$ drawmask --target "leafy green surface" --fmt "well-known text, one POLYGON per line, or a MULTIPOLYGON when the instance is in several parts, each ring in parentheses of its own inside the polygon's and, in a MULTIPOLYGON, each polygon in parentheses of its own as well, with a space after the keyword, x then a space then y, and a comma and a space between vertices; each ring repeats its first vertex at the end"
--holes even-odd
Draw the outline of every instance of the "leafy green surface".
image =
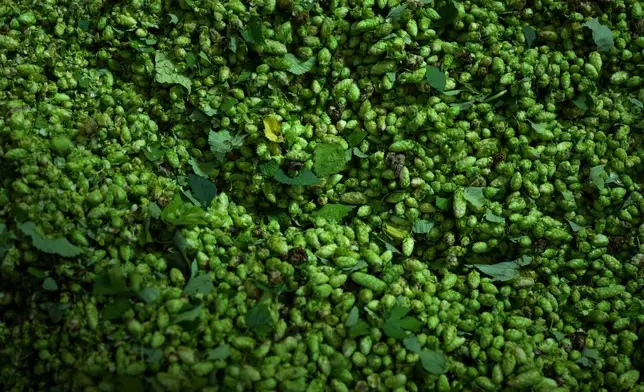
POLYGON ((219 161, 223 161, 226 154, 243 145, 244 136, 235 135, 231 135, 228 130, 222 130, 218 132, 210 131, 208 139, 209 144, 211 150, 215 156, 219 161))
POLYGON ((508 281, 520 276, 520 267, 528 265, 532 262, 532 257, 528 256, 523 256, 516 260, 486 265, 480 264, 467 266, 471 268, 477 268, 478 270, 491 277, 491 281, 508 281))
POLYGON ((592 37, 599 51, 608 51, 614 47, 614 41, 612 31, 607 27, 600 23, 597 18, 595 18, 584 23, 583 26, 591 30, 592 32, 592 37))
POLYGON ((160 289, 152 287, 147 287, 149 288, 145 288, 138 293, 138 295, 144 302, 148 303, 152 303, 156 301, 161 297, 161 293, 160 289))
POLYGON ((486 204, 487 200, 484 195, 482 187, 468 187, 464 189, 464 196, 467 201, 477 208, 482 208, 486 204))
POLYGON ((314 159, 313 164, 314 170, 317 175, 322 177, 337 173, 343 169, 346 165, 345 154, 345 149, 338 143, 323 143, 317 145, 314 151, 314 159))
POLYGON ((414 222, 413 227, 413 232, 419 234, 425 234, 430 232, 434 226, 436 224, 432 221, 428 220, 418 220, 414 222))
POLYGON ((155 56, 155 67, 156 73, 155 80, 160 83, 165 84, 178 84, 186 88, 186 89, 191 94, 192 80, 188 77, 179 73, 176 67, 170 58, 165 53, 158 51, 155 56))
POLYGON ((207 350, 206 355, 206 359, 210 361, 219 360, 223 360, 227 359, 230 355, 231 353, 230 346, 226 344, 222 344, 216 348, 207 350))
POLYGON ((129 300, 124 298, 117 298, 106 306, 105 307, 102 312, 102 317, 106 320, 114 320, 122 317, 125 313, 131 309, 131 304, 129 300))
POLYGON ((536 30, 531 27, 525 25, 522 29, 523 34, 526 41, 526 44, 530 49, 537 36, 536 31, 536 30))
POLYGON ((217 186, 211 181, 205 178, 192 174, 188 174, 188 182, 192 190, 192 194, 193 194, 196 200, 198 200, 202 207, 207 208, 210 203, 216 196, 218 192, 217 186))
POLYGON ((260 303, 251 308, 246 315, 245 320, 246 320, 246 324, 251 331, 260 336, 264 336, 272 329, 274 322, 269 309, 266 304, 260 303))
POLYGON ((58 255, 64 257, 75 257, 80 255, 83 253, 82 249, 72 244, 65 238, 52 239, 44 237, 39 231, 35 223, 31 221, 17 224, 20 231, 31 238, 33 246, 40 251, 46 253, 58 255))
POLYGON ((392 7, 386 17, 389 21, 390 19, 391 23, 395 23, 401 19, 407 9, 407 5, 399 5, 401 6, 392 7))
POLYGON ((420 352, 420 358, 423 368, 428 372, 432 374, 442 374, 447 371, 446 366, 446 359, 445 354, 438 351, 430 350, 424 350, 420 352))
POLYGON ((278 168, 274 175, 274 177, 278 182, 289 185, 297 185, 304 186, 316 184, 318 181, 317 177, 311 170, 307 169, 301 170, 299 174, 295 177, 289 177, 282 169, 278 168))
POLYGON ((202 312, 202 306, 196 306, 191 309, 187 310, 175 315, 173 318, 173 322, 176 324, 193 321, 199 318, 202 312))
POLYGON ((406 331, 417 332, 423 324, 420 321, 414 317, 409 316, 405 317, 412 309, 396 305, 391 309, 385 312, 384 316, 385 320, 385 324, 383 326, 383 332, 388 336, 397 339, 404 339, 407 335, 406 331))
POLYGON ((171 225, 195 225, 206 224, 206 212, 199 206, 189 203, 184 202, 180 196, 176 195, 172 201, 163 209, 160 218, 171 225))
POLYGON ((301 61, 296 57, 292 54, 286 54, 284 57, 288 63, 289 67, 288 71, 296 75, 301 75, 306 73, 310 71, 315 63, 315 57, 312 57, 304 61, 301 61))
POLYGON ((487 221, 495 223, 501 223, 505 222, 505 218, 501 216, 499 216, 495 214, 489 209, 488 210, 487 208, 485 217, 487 221))
POLYGON ((435 89, 442 93, 445 91, 446 83, 446 78, 445 73, 441 69, 434 66, 428 66, 426 72, 426 79, 430 86, 435 89))
POLYGON ((350 206, 339 204, 327 204, 320 209, 312 213, 312 217, 322 217, 328 220, 333 221, 339 221, 352 211, 356 206, 350 206))
POLYGON ((214 286, 212 280, 208 274, 202 274, 191 278, 188 283, 184 289, 183 293, 188 296, 192 296, 198 294, 206 295, 214 290, 214 286))

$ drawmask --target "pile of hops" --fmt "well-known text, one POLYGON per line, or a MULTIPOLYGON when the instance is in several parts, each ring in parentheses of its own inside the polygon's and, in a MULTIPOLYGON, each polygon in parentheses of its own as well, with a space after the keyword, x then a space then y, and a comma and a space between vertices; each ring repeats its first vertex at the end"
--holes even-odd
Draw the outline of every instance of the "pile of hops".
POLYGON ((123 0, 19 0, 0 4, 0 387, 9 392, 224 391, 342 392, 347 391, 644 391, 644 283, 643 104, 644 3, 637 0, 594 1, 326 0, 123 0))

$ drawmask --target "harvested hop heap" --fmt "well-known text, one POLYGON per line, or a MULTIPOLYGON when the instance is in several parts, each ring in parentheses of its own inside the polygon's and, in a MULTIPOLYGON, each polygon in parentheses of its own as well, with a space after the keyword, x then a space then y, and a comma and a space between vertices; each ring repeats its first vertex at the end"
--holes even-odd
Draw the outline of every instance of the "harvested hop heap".
POLYGON ((0 389, 11 392, 250 391, 314 392, 521 391, 644 391, 644 304, 643 85, 644 13, 639 0, 321 0, 41 0, 0 0, 0 389))

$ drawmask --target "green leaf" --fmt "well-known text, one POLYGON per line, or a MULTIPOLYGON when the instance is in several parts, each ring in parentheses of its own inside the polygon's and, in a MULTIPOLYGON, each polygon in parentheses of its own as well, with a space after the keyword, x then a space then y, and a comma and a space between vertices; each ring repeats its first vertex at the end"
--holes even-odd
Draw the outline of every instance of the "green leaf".
POLYGON ((492 278, 491 281, 509 281, 519 276, 520 271, 520 267, 530 264, 533 258, 525 255, 515 261, 502 262, 495 264, 490 264, 486 265, 482 264, 472 265, 466 265, 470 268, 475 268, 492 278))
POLYGON ((214 349, 210 349, 206 351, 206 361, 224 360, 229 357, 231 353, 230 346, 224 343, 214 349))
POLYGON ((228 98, 223 102, 219 108, 222 112, 226 112, 228 111, 237 105, 239 101, 237 99, 233 98, 228 98))
POLYGON ((610 29, 600 23, 597 18, 592 19, 583 24, 583 27, 589 28, 592 32, 592 36, 594 41, 597 46, 599 51, 608 51, 614 47, 614 41, 612 33, 610 29))
POLYGON ((409 331, 416 332, 422 327, 423 323, 419 320, 413 317, 406 317, 399 321, 399 323, 400 327, 404 329, 409 331))
POLYGON ((184 312, 178 314, 174 316, 173 321, 176 324, 184 322, 188 322, 196 320, 200 315, 202 310, 202 306, 201 305, 193 308, 184 312))
POLYGON ((214 162, 199 162, 195 160, 195 159, 191 157, 189 163, 195 174, 204 178, 209 178, 209 173, 215 169, 216 165, 214 162))
POLYGON ((89 29, 89 24, 88 20, 80 20, 78 24, 78 26, 81 30, 86 31, 89 29))
POLYGON ((577 232, 583 229, 583 227, 574 222, 570 220, 567 220, 573 232, 577 232))
POLYGON ((499 216, 495 214, 489 209, 487 209, 486 212, 486 220, 493 223, 500 223, 505 222, 505 218, 501 216, 499 216))
POLYGON ((563 191, 561 192, 564 199, 564 200, 568 201, 572 201, 574 200, 574 196, 572 191, 570 191, 566 190, 568 191, 563 191))
POLYGON ((50 277, 48 277, 43 281, 42 288, 48 291, 54 291, 58 290, 58 286, 56 281, 52 278, 50 277))
POLYGON ((177 25, 176 24, 178 23, 179 19, 176 14, 170 13, 168 15, 170 19, 170 23, 177 25))
POLYGON ((584 111, 588 110, 588 106, 586 103, 586 101, 583 96, 576 96, 572 101, 578 108, 584 111))
POLYGON ((72 244, 65 238, 50 239, 41 235, 35 223, 31 221, 17 224, 19 230, 31 238, 33 246, 40 251, 45 253, 54 254, 64 257, 74 257, 83 253, 82 249, 72 244))
MULTIPOLYGON (((190 277, 191 279, 196 277, 199 271, 199 266, 196 260, 193 260, 191 264, 190 273, 190 277)), ((185 250, 187 246, 187 242, 186 242, 184 237, 182 235, 181 238, 184 241, 183 250, 185 250)))
POLYGON ((453 0, 448 0, 446 4, 440 8, 439 7, 438 13, 441 18, 436 25, 439 27, 445 27, 453 22, 457 18, 458 14, 458 10, 456 4, 453 0))
POLYGON ((241 72, 235 81, 234 84, 237 84, 242 83, 248 80, 252 75, 252 73, 247 71, 242 71, 244 72, 241 72))
POLYGON ((404 14, 407 8, 407 4, 403 5, 402 5, 391 8, 387 16, 386 15, 386 19, 390 20, 391 23, 396 23, 404 14))
POLYGON ((240 136, 238 135, 232 136, 228 130, 222 130, 218 132, 210 131, 208 140, 211 150, 220 162, 224 159, 226 154, 231 151, 242 146, 245 138, 245 136, 240 136))
MULTIPOLYGON (((10 247, 10 239, 6 224, 0 222, 0 262, 1 262, 5 254, 9 251, 10 247)), ((33 275, 41 279, 45 276, 41 270, 42 276, 33 275)), ((29 266, 28 270, 31 274, 31 270, 37 270, 34 268, 29 266)))
POLYGON ((359 320, 359 309, 355 306, 353 306, 350 311, 347 318, 345 325, 348 327, 352 327, 352 326, 356 325, 359 320))
POLYGON ((267 305, 263 303, 259 303, 252 308, 247 312, 245 317, 247 326, 256 334, 261 336, 267 334, 272 327, 274 322, 269 309, 267 305))
POLYGON ((325 218, 330 221, 338 222, 348 214, 352 210, 356 207, 354 206, 349 206, 341 204, 326 204, 320 209, 314 212, 310 215, 314 218, 320 217, 325 218))
POLYGON ((445 91, 446 83, 446 77, 444 72, 438 68, 434 66, 427 66, 426 73, 426 79, 430 86, 435 89, 442 93, 445 91))
POLYGON ((276 293, 278 294, 284 292, 293 291, 286 288, 286 285, 282 284, 276 287, 270 287, 263 283, 256 280, 252 280, 253 284, 259 288, 263 291, 271 293, 276 293))
POLYGON ((103 295, 112 295, 121 294, 129 292, 125 278, 122 271, 119 267, 114 267, 102 275, 98 276, 93 282, 92 295, 96 296, 103 295))
POLYGON ((142 353, 142 357, 145 362, 152 364, 156 364, 161 362, 163 358, 163 350, 159 349, 152 349, 142 348, 141 353, 142 353))
POLYGON ((584 366, 584 367, 588 367, 592 366, 592 364, 589 358, 582 356, 576 360, 576 363, 578 363, 584 366))
MULTIPOLYGON (((189 67, 191 67, 197 63, 197 59, 194 54, 190 53, 189 52, 186 56, 186 64, 187 62, 189 67), (188 63, 188 55, 189 55, 193 58, 189 59, 192 64, 188 63)), ((202 50, 203 51, 199 51, 199 58, 211 65, 212 65, 212 63, 208 57, 208 55, 202 50)))
POLYGON ((387 336, 398 339, 404 339, 407 335, 406 331, 416 332, 424 324, 414 317, 405 317, 412 309, 396 305, 391 309, 384 313, 385 323, 383 326, 383 331, 387 336))
POLYGON ((252 17, 250 21, 247 25, 247 27, 242 33, 242 37, 248 42, 252 44, 257 44, 261 45, 265 43, 265 39, 263 34, 262 25, 261 19, 257 17, 252 17))
POLYGON ((305 186, 312 185, 318 182, 318 179, 312 171, 308 169, 303 169, 297 177, 290 177, 279 167, 277 171, 273 177, 279 182, 289 185, 296 185, 305 186))
POLYGON ((443 94, 447 96, 455 96, 459 94, 462 90, 457 90, 459 89, 455 90, 444 91, 443 94))
POLYGON ((350 338, 354 338, 360 336, 369 335, 370 333, 370 328, 369 324, 364 321, 359 321, 354 325, 350 327, 349 328, 349 334, 350 338))
POLYGON ((395 246, 384 240, 378 236, 375 237, 380 240, 385 246, 385 248, 393 253, 401 254, 401 253, 395 246))
POLYGON ((368 267, 368 264, 363 260, 359 260, 355 265, 351 267, 346 267, 340 269, 345 272, 354 272, 362 269, 368 267))
POLYGON ((345 154, 345 150, 340 143, 321 143, 316 146, 314 151, 313 166, 315 173, 319 176, 326 176, 337 173, 343 169, 346 165, 345 154))
POLYGON ((280 168, 278 163, 274 160, 272 160, 259 165, 259 169, 261 173, 265 176, 272 177, 276 175, 280 168))
POLYGON ((550 331, 557 341, 559 342, 565 338, 566 336, 565 334, 559 331, 555 330, 550 330, 550 331))
POLYGON ((45 272, 37 268, 32 267, 28 267, 27 270, 28 273, 33 276, 39 279, 44 279, 47 277, 46 276, 45 272))
POLYGON ((436 197, 436 207, 441 210, 444 211, 448 211, 451 207, 451 199, 444 198, 437 196, 436 197))
POLYGON ((538 133, 536 134, 541 134, 547 131, 547 124, 543 123, 535 123, 531 121, 530 120, 531 127, 538 133))
POLYGON ((523 34, 525 38, 528 48, 531 48, 533 43, 536 38, 536 30, 533 28, 528 26, 524 26, 522 29, 523 34))
POLYGON ((435 374, 444 374, 446 371, 446 358, 444 353, 437 351, 427 349, 420 352, 420 359, 423 367, 428 373, 435 374))
POLYGON ((393 83, 396 82, 396 73, 394 72, 387 72, 385 74, 389 80, 393 83))
POLYGON ((352 151, 353 151, 353 154, 359 158, 363 159, 369 157, 369 155, 364 153, 356 147, 354 147, 352 151))
POLYGON ((625 310, 619 313, 621 317, 635 318, 642 314, 644 314, 644 301, 634 298, 635 301, 625 310))
POLYGON ((605 180, 603 176, 604 172, 605 165, 598 165, 591 168, 590 173, 591 180, 596 187, 601 190, 604 188, 605 184, 605 180))
POLYGON ((236 36, 230 36, 228 42, 228 50, 229 48, 231 52, 236 53, 237 53, 238 44, 236 36))
POLYGON ((349 134, 346 140, 351 147, 353 147, 358 146, 367 135, 367 132, 356 130, 349 134))
POLYGON ((191 79, 179 73, 178 72, 175 65, 165 53, 158 51, 155 56, 155 66, 156 72, 155 81, 164 84, 178 84, 186 88, 189 94, 191 93, 191 87, 192 83, 191 79))
POLYGON ((181 191, 182 193, 192 204, 201 208, 202 206, 201 202, 198 201, 192 194, 190 190, 184 190, 182 189, 181 191))
POLYGON ((644 110, 644 103, 643 103, 639 100, 633 97, 629 97, 628 99, 640 112, 643 108, 644 110))
POLYGON ((315 63, 316 59, 315 57, 312 57, 307 60, 303 62, 298 59, 295 55, 289 53, 289 54, 284 55, 284 59, 289 65, 288 71, 296 75, 301 75, 306 73, 310 71, 315 63))
POLYGON ((102 317, 107 320, 113 320, 119 318, 131 309, 131 305, 129 300, 125 298, 117 298, 112 302, 105 306, 102 311, 102 317))
POLYGON ((406 333, 398 323, 390 321, 386 321, 384 325, 383 326, 383 332, 389 337, 396 339, 404 339, 407 335, 406 333))
POLYGON ((295 2, 295 3, 300 6, 303 10, 308 11, 312 10, 317 2, 314 0, 299 0, 295 2))
POLYGON ((147 159, 152 162, 157 162, 163 159, 165 155, 165 151, 155 147, 148 147, 143 150, 144 155, 147 159))
POLYGON ((180 195, 176 194, 173 200, 163 210, 161 214, 161 219, 170 224, 178 226, 181 225, 203 225, 207 223, 206 218, 206 213, 202 208, 191 203, 186 203, 182 200, 180 195))
MULTIPOLYGON (((181 263, 179 267, 175 267, 183 270, 186 263, 188 263, 187 251, 188 247, 188 243, 186 239, 182 234, 181 230, 176 230, 172 240, 172 243, 176 249, 181 254, 183 263, 181 263)), ((197 263, 194 260, 193 265, 197 263)), ((193 270, 195 268, 190 268, 193 270)))
POLYGON ((576 362, 581 364, 584 366, 588 367, 592 366, 592 362, 600 360, 600 356, 598 350, 589 348, 584 348, 582 352, 582 357, 577 360, 576 362))
POLYGON ((464 198, 476 208, 482 208, 486 204, 487 200, 484 195, 483 187, 466 187, 464 190, 464 198))
POLYGON ((149 304, 154 302, 160 298, 161 297, 161 293, 160 289, 153 287, 143 288, 140 292, 139 290, 138 296, 145 302, 149 304))
POLYGON ((430 220, 418 220, 413 223, 413 232, 417 234, 425 234, 431 232, 435 224, 435 222, 430 220))
POLYGON ((49 302, 44 305, 45 306, 49 316, 53 323, 57 323, 61 321, 63 316, 63 312, 65 312, 71 306, 68 304, 60 304, 49 302))
POLYGON ((209 274, 202 274, 194 278, 190 279, 183 292, 184 295, 191 296, 199 294, 207 295, 214 290, 214 286, 212 282, 211 278, 209 274))
POLYGON ((622 184, 617 173, 613 172, 610 172, 608 176, 604 183, 605 185, 610 184, 615 184, 621 186, 622 184))
POLYGON ((415 353, 420 353, 421 349, 421 346, 419 341, 416 335, 410 334, 403 339, 403 345, 409 350, 415 353))
POLYGON ((394 305, 390 310, 385 311, 384 315, 385 319, 394 319, 399 320, 406 316, 411 310, 412 309, 402 306, 398 305, 394 305))
POLYGON ((195 198, 198 200, 203 208, 207 209, 210 203, 216 196, 218 191, 216 185, 211 181, 206 178, 201 177, 190 173, 188 176, 188 182, 191 188, 195 198))

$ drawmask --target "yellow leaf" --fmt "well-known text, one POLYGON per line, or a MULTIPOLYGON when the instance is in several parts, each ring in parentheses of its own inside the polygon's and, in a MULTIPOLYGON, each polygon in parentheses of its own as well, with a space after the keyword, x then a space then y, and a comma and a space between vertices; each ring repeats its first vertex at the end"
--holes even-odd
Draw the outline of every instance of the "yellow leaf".
POLYGON ((271 141, 280 143, 283 142, 283 137, 280 122, 274 117, 270 116, 266 116, 263 120, 264 126, 264 133, 267 139, 271 141))

